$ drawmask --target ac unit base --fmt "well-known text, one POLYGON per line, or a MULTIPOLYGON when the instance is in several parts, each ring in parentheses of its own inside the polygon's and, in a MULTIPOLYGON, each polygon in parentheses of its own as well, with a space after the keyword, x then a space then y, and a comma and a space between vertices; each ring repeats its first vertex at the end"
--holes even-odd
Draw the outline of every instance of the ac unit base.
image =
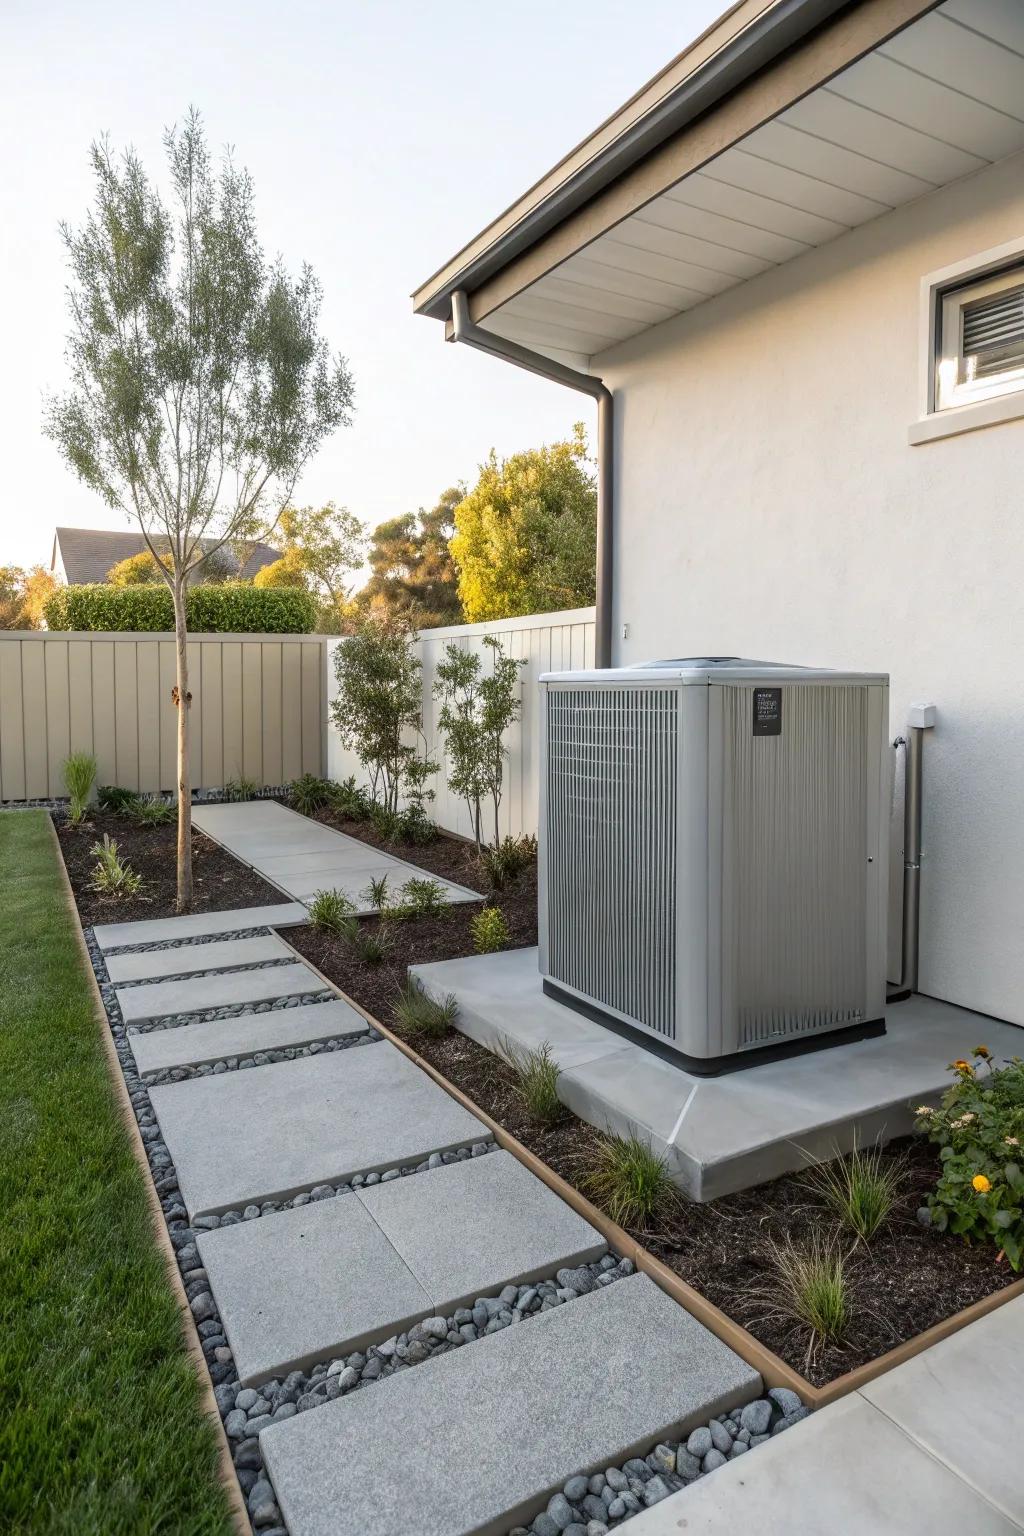
POLYGON ((695 1057, 682 1052, 675 1046, 634 1027, 545 978, 542 985, 544 994, 649 1051, 679 1069, 695 1076, 712 1077, 744 1070, 770 1062, 883 1035, 886 1031, 885 1017, 863 1021, 820 1033, 793 1037, 742 1051, 715 1057, 695 1057))

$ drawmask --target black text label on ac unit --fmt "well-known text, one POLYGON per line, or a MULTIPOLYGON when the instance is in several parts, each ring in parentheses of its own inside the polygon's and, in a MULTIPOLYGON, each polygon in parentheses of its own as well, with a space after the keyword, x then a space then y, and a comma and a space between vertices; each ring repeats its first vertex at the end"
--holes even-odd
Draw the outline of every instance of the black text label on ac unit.
POLYGON ((756 687, 753 691, 753 736, 773 736, 782 734, 782 689, 777 687, 756 687))

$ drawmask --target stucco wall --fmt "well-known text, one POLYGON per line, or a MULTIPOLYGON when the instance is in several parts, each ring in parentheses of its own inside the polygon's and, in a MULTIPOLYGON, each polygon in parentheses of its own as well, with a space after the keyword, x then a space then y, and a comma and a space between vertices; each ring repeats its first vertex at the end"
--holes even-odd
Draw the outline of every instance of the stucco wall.
POLYGON ((614 629, 617 660, 723 653, 891 672, 892 734, 901 732, 911 701, 935 701, 940 723, 926 741, 921 961, 922 991, 1024 1024, 1024 422, 1014 422, 911 448, 906 438, 919 395, 919 286, 922 275, 1024 234, 1024 157, 1018 156, 868 225, 602 355, 593 366, 617 392, 618 467, 614 629))

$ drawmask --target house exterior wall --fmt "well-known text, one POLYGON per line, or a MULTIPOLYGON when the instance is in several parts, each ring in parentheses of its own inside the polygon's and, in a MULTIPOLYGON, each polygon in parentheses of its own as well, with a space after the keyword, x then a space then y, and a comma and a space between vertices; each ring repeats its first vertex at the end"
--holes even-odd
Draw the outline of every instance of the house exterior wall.
MULTIPOLYGON (((911 702, 934 701, 939 724, 926 738, 920 976, 922 992, 1024 1024, 1024 422, 1013 422, 911 447, 907 429, 918 417, 922 362, 919 328, 920 279, 938 269, 1024 235, 1024 156, 1016 156, 877 220, 601 355, 592 365, 617 394, 614 662, 629 664, 649 658, 724 653, 891 673, 891 734, 902 733, 911 702)), ((890 932, 898 937, 899 879, 894 879, 890 932)), ((899 968, 899 943, 890 943, 891 967, 899 968)))

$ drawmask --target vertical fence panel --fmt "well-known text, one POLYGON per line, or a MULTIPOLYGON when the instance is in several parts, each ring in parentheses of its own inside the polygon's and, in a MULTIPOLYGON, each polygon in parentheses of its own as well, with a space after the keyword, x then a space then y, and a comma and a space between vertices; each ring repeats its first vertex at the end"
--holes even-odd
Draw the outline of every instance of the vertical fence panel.
POLYGON ((59 795, 65 793, 62 765, 70 750, 70 704, 68 666, 68 646, 66 641, 47 648, 44 666, 46 710, 47 758, 47 795, 59 795))
POLYGON ((138 790, 138 723, 136 649, 136 641, 118 639, 114 644, 114 706, 117 755, 115 783, 138 790))
POLYGON ((282 716, 282 679, 281 646, 280 642, 266 641, 261 645, 262 687, 262 774, 267 783, 283 783, 282 716))
POLYGON ((202 712, 203 718, 201 771, 203 784, 223 784, 227 776, 224 771, 224 708, 222 670, 222 652, 227 648, 213 642, 205 641, 200 646, 200 667, 202 679, 202 712))
POLYGON ((93 722, 92 679, 92 663, 91 648, 87 643, 75 641, 68 644, 70 745, 71 751, 95 754, 95 745, 93 722))
POLYGON ((221 685, 223 746, 222 783, 241 778, 243 774, 243 759, 242 755, 244 704, 242 685, 242 646, 238 641, 226 640, 221 644, 221 685))
POLYGON ((160 722, 160 641, 154 640, 137 642, 136 654, 137 707, 139 764, 138 769, 138 788, 149 793, 159 792, 161 785, 160 722))
POLYGON ((0 800, 21 800, 26 798, 25 746, 25 712, 22 682, 22 647, 19 642, 0 647, 0 800))
POLYGON ((23 695, 26 711, 25 750, 25 794, 28 799, 43 798, 49 795, 47 733, 46 682, 45 654, 41 648, 25 644, 22 650, 22 673, 23 695))
POLYGON ((282 782, 289 782, 303 773, 302 755, 302 702, 301 685, 303 648, 295 645, 281 645, 281 686, 282 782))
POLYGON ((262 648, 260 642, 249 642, 242 643, 242 689, 243 707, 242 772, 245 778, 262 783, 262 727, 263 707, 261 665, 262 659, 262 648))
POLYGON ((322 678, 322 645, 306 643, 301 646, 302 670, 302 771, 320 775, 322 770, 322 740, 326 725, 322 678))

